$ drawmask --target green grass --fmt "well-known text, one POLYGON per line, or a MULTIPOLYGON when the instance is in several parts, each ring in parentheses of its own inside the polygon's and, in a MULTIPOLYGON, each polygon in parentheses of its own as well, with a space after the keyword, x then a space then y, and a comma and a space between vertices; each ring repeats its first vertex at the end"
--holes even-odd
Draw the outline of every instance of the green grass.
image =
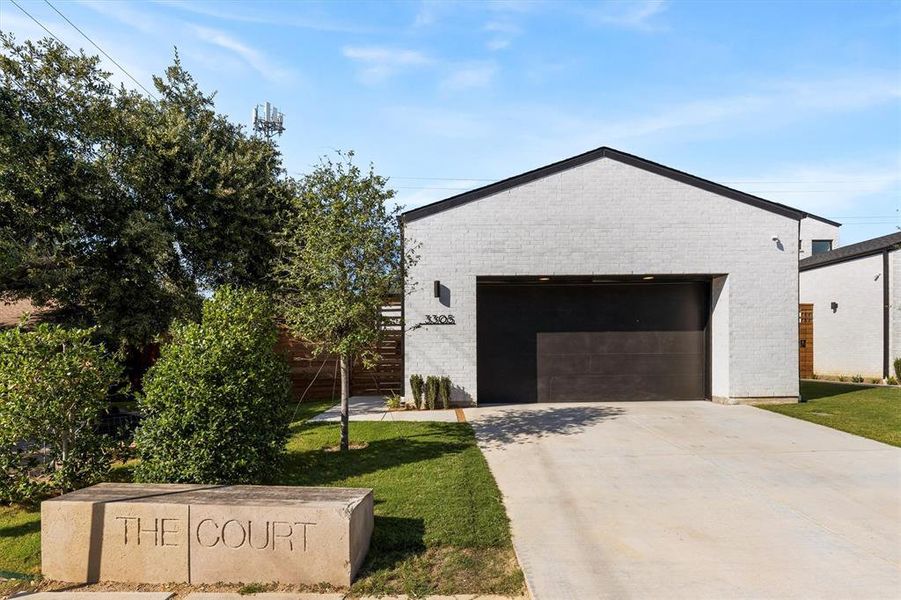
POLYGON ((827 426, 896 446, 901 446, 901 389, 888 387, 866 387, 837 383, 816 381, 818 382, 801 382, 801 395, 804 402, 798 404, 782 405, 761 405, 760 408, 827 426))
POLYGON ((358 593, 456 594, 465 593, 521 593, 523 581, 512 551, 507 517, 498 490, 467 423, 353 422, 350 428, 352 444, 366 443, 366 447, 344 454, 322 450, 337 443, 339 434, 338 424, 316 423, 303 425, 289 444, 288 463, 277 483, 295 485, 373 487, 376 519, 369 557, 353 590, 358 593))
POLYGON ((14 507, 0 506, 0 578, 26 579, 39 574, 40 570, 40 511, 36 509, 27 509, 14 507))
MULTIPOLYGON (((291 485, 369 487, 374 489, 375 527, 366 563, 353 587, 354 593, 365 594, 521 594, 524 588, 523 577, 513 553, 508 522, 498 488, 476 443, 471 426, 465 423, 351 422, 350 429, 351 444, 363 447, 344 453, 329 451, 339 441, 339 426, 331 423, 307 423, 308 419, 334 404, 329 401, 313 401, 298 406, 284 464, 271 483, 291 485)), ((40 569, 40 510, 0 506, 0 578, 38 576, 40 569)), ((135 461, 114 467, 111 480, 129 481, 135 461)), ((0 583, 0 592, 22 589, 22 582, 0 583)))

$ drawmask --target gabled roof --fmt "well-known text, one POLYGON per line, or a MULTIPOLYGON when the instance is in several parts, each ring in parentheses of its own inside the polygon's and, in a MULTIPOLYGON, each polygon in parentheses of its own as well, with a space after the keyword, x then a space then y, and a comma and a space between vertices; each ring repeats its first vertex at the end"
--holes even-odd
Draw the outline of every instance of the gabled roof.
POLYGON ((799 270, 804 271, 828 265, 864 257, 881 253, 886 250, 893 250, 901 248, 901 232, 875 238, 858 243, 845 246, 826 252, 821 253, 802 259, 799 263, 799 270))
POLYGON ((836 227, 841 227, 842 224, 832 220, 810 213, 806 213, 806 218, 811 218, 836 227))
POLYGON ((402 217, 406 223, 505 191, 518 186, 589 163, 602 158, 609 158, 734 200, 796 220, 811 216, 832 224, 838 224, 796 209, 727 187, 705 179, 608 147, 601 147, 594 150, 469 191, 420 207, 404 212, 402 217))

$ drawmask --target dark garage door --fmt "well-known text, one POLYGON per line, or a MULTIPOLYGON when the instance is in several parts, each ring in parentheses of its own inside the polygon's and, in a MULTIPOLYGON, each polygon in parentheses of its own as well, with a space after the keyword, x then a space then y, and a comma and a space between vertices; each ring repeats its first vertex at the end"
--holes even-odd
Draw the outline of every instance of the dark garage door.
POLYGON ((706 398, 707 366, 706 328, 708 320, 709 284, 705 282, 585 283, 479 281, 477 288, 478 403, 607 401, 612 400, 670 400, 706 398))

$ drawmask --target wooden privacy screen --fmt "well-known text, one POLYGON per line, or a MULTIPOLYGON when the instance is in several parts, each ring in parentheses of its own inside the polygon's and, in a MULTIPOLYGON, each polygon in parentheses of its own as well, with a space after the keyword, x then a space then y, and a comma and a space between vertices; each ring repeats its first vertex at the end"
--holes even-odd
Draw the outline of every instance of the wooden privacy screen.
POLYGON ((799 304, 799 377, 808 379, 812 378, 814 373, 813 356, 813 304, 799 304))
MULTIPOLYGON (((351 368, 351 395, 381 395, 393 392, 403 394, 403 325, 401 300, 395 297, 383 309, 383 336, 378 348, 382 359, 374 366, 366 369, 358 360, 351 368)), ((340 398, 340 376, 338 358, 334 355, 322 355, 313 358, 311 345, 282 333, 278 346, 288 356, 294 399, 298 400, 303 396, 303 400, 340 398)))

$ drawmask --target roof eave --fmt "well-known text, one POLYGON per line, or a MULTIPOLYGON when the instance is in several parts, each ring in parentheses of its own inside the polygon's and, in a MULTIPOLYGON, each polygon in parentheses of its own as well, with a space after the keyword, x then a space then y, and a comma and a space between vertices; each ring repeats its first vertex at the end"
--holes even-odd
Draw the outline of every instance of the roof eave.
MULTIPOLYGON (((602 158, 610 158, 622 163, 659 175, 789 218, 799 221, 805 217, 814 215, 740 191, 728 187, 609 147, 601 147, 576 156, 566 159, 472 190, 420 207, 402 213, 405 222, 410 222, 529 183, 536 180, 571 169, 602 158)), ((830 222, 820 217, 816 218, 825 222, 830 222)))

